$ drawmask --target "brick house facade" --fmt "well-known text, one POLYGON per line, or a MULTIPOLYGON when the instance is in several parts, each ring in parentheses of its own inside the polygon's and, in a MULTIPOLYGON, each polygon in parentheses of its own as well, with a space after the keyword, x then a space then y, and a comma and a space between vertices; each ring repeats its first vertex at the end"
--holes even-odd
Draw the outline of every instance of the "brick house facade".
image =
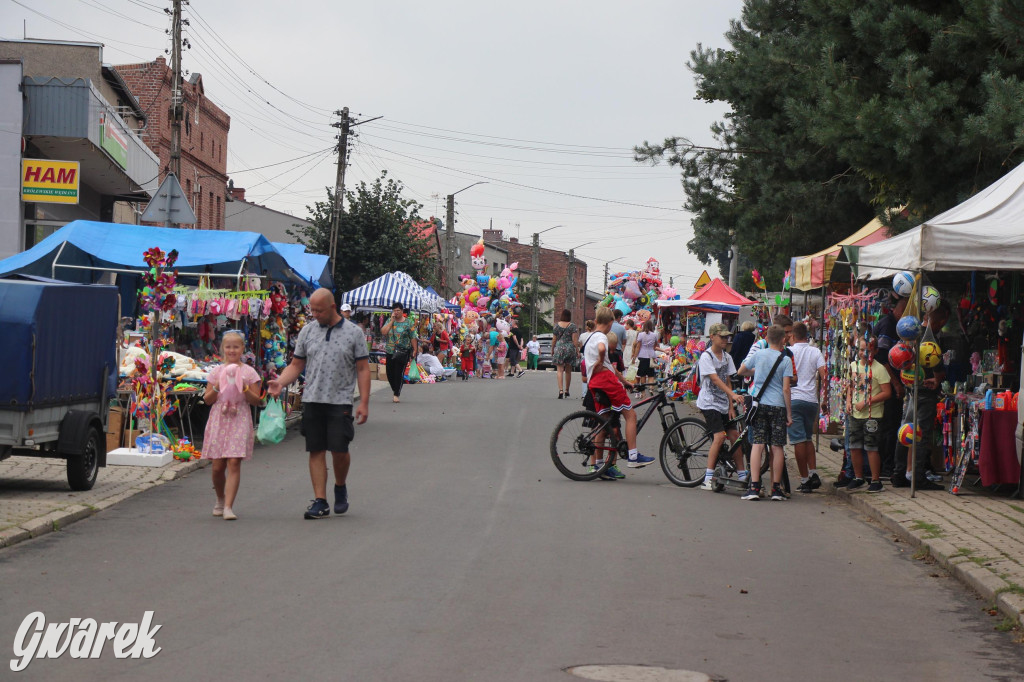
MULTIPOLYGON (((559 318, 562 310, 568 307, 566 304, 570 266, 567 252, 540 247, 539 252, 539 278, 543 281, 559 286, 554 300, 552 313, 555 320, 547 320, 552 323, 559 318)), ((532 244, 522 243, 516 238, 505 239, 502 230, 484 229, 483 234, 485 242, 506 251, 509 264, 518 261, 520 274, 532 274, 532 244)), ((572 321, 581 327, 585 319, 586 303, 587 263, 577 259, 573 264, 574 294, 574 304, 571 310, 572 321)))
MULTIPOLYGON (((226 164, 230 117, 207 97, 201 74, 194 74, 182 84, 186 114, 181 127, 181 169, 179 181, 196 215, 198 229, 224 229, 224 207, 227 179, 226 164)), ((171 143, 170 111, 172 91, 172 71, 162 56, 152 62, 114 66, 115 70, 138 100, 139 106, 148 114, 148 125, 138 133, 148 147, 158 154, 160 161, 160 181, 165 178, 169 167, 171 143)))

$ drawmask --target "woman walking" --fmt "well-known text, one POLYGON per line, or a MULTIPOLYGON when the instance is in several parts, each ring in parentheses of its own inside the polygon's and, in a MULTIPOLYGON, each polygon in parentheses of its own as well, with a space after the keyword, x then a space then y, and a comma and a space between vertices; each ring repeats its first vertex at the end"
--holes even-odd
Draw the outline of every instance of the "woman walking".
POLYGON ((571 313, 567 308, 561 312, 560 320, 553 328, 554 347, 552 353, 552 358, 556 368, 556 374, 559 390, 559 399, 569 396, 570 385, 573 367, 576 361, 579 335, 578 328, 571 322, 571 313))
POLYGON ((644 324, 642 332, 638 334, 634 343, 633 356, 638 358, 638 365, 637 378, 641 386, 646 384, 656 376, 653 364, 656 353, 655 349, 658 338, 655 329, 653 320, 649 319, 644 324))
POLYGON ((411 357, 415 357, 418 353, 418 340, 415 333, 414 324, 408 317, 405 310, 399 301, 393 305, 391 318, 383 326, 381 330, 386 340, 386 371, 388 380, 393 393, 393 403, 399 403, 404 380, 405 369, 411 357))
POLYGON ((626 331, 626 338, 618 341, 623 354, 623 363, 627 369, 632 365, 634 359, 634 355, 633 351, 638 333, 635 322, 631 319, 627 319, 624 324, 626 331))

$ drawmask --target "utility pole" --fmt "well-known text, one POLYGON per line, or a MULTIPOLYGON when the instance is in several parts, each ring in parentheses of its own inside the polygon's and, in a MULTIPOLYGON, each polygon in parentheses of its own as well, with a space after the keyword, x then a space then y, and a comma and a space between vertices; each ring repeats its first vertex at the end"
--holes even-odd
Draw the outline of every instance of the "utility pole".
POLYGON ((445 255, 444 260, 445 272, 444 283, 446 298, 453 296, 455 289, 454 277, 455 243, 455 236, 454 232, 455 226, 455 207, 454 194, 449 194, 446 199, 445 255))
POLYGON ((731 254, 729 269, 729 279, 728 283, 731 288, 735 289, 736 285, 739 252, 735 242, 735 237, 734 232, 730 229, 730 250, 731 254))
POLYGON ((182 20, 181 13, 181 0, 173 0, 172 7, 172 45, 171 64, 172 72, 171 115, 170 119, 171 133, 171 142, 169 172, 177 177, 180 175, 181 139, 181 125, 184 115, 182 84, 181 53, 182 44, 181 33, 182 20))
POLYGON ((534 233, 532 237, 532 259, 531 266, 532 270, 531 285, 531 334, 537 334, 539 295, 539 233, 534 233))
POLYGON ((347 162, 347 151, 350 128, 349 109, 345 107, 341 110, 334 113, 340 116, 340 121, 331 125, 340 128, 339 140, 337 149, 338 157, 330 236, 329 255, 332 277, 336 271, 336 259, 337 243, 343 206, 345 174, 347 162))
POLYGON ((566 302, 566 306, 574 315, 575 311, 575 298, 574 294, 575 278, 575 266, 574 249, 570 249, 568 253, 567 285, 566 302))
POLYGON ((604 277, 602 285, 601 293, 603 294, 607 290, 608 286, 609 268, 609 263, 607 260, 604 267, 604 277))

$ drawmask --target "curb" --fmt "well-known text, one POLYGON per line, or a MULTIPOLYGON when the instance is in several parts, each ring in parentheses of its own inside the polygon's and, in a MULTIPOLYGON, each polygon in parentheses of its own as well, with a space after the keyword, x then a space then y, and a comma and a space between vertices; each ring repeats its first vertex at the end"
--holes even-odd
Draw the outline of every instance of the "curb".
POLYGON ((821 487, 825 494, 844 501, 854 509, 873 519, 908 545, 926 549, 939 565, 960 582, 994 605, 1003 615, 1015 620, 1020 626, 1024 628, 1024 595, 1013 592, 1013 586, 991 571, 974 563, 964 556, 950 543, 940 538, 926 537, 927 531, 916 532, 910 529, 869 501, 870 497, 866 494, 848 492, 841 488, 837 489, 828 484, 821 487))
POLYGON ((208 460, 191 460, 186 462, 173 462, 168 470, 164 471, 157 480, 142 482, 127 491, 101 500, 92 505, 73 504, 65 508, 45 514, 13 527, 0 531, 0 548, 6 548, 27 540, 39 537, 60 530, 77 521, 84 519, 155 486, 181 478, 208 465, 208 460))

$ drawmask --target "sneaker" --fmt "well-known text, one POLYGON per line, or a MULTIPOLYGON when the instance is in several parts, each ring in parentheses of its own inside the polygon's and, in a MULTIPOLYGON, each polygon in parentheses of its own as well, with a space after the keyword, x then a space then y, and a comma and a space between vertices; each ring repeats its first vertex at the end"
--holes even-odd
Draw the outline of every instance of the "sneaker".
POLYGON ((626 477, 616 465, 612 465, 603 473, 611 479, 625 479, 626 477))
POLYGON ((820 488, 822 484, 821 480, 817 473, 816 473, 809 477, 808 482, 812 490, 820 488))
POLYGON ((797 492, 804 493, 812 493, 814 489, 811 485, 810 481, 802 483, 797 487, 797 492))
POLYGON ((773 485, 771 496, 771 501, 784 501, 788 498, 780 485, 773 485))
POLYGON ((219 499, 213 508, 212 513, 213 516, 222 516, 224 511, 224 502, 219 499))
POLYGON ((339 515, 345 513, 349 507, 347 496, 347 485, 335 485, 334 488, 335 500, 334 513, 339 515))
POLYGON ((866 480, 860 477, 852 479, 846 487, 848 491, 852 491, 860 488, 866 485, 866 480))
POLYGON ((871 482, 868 486, 867 491, 869 493, 879 493, 883 491, 883 485, 880 480, 876 480, 871 482))
POLYGON ((713 490, 713 486, 712 479, 706 477, 703 483, 700 487, 700 489, 705 490, 713 490))
POLYGON ((318 498, 313 501, 304 514, 304 519, 318 519, 327 517, 330 513, 330 507, 326 499, 318 498))
POLYGON ((740 499, 748 501, 756 501, 759 499, 761 491, 760 486, 758 485, 751 484, 747 491, 740 499))
POLYGON ((903 488, 910 487, 911 483, 906 477, 905 473, 901 471, 895 471, 891 477, 891 483, 894 488, 903 488))
POLYGON ((648 457, 638 453, 635 459, 629 459, 627 466, 629 468, 642 468, 656 461, 653 457, 648 457))
POLYGON ((231 508, 224 507, 226 508, 223 511, 222 516, 224 520, 237 520, 237 516, 231 508))
POLYGON ((931 471, 926 471, 925 475, 926 479, 934 483, 943 483, 943 477, 931 471))

